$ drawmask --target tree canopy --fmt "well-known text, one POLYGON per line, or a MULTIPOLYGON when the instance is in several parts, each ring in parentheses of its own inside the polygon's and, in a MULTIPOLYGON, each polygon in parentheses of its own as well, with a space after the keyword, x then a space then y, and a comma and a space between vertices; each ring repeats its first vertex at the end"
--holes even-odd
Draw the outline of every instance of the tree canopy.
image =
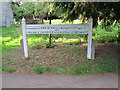
MULTIPOLYGON (((120 2, 23 2, 22 4, 18 3, 12 3, 11 7, 12 7, 14 15, 14 19, 15 17, 17 21, 18 20, 20 19, 25 15, 34 15, 32 14, 39 15, 43 15, 45 19, 62 18, 65 20, 63 21, 72 21, 79 18, 81 16, 85 18, 87 18, 92 17, 94 21, 93 20, 93 25, 96 26, 97 24, 98 17, 100 17, 101 21, 103 18, 103 23, 104 21, 105 25, 109 25, 111 23, 115 20, 117 20, 118 22, 120 14, 119 10, 120 6, 120 2)), ((84 19, 83 20, 84 22, 84 19)))
POLYGON ((18 21, 20 19, 21 19, 26 15, 33 15, 35 10, 34 11, 35 5, 35 3, 33 2, 25 2, 21 4, 20 2, 13 2, 11 3, 11 7, 13 10, 14 18, 18 21))
POLYGON ((59 17, 60 15, 59 11, 55 11, 54 8, 54 4, 51 2, 24 2, 20 3, 19 1, 19 3, 13 2, 11 4, 11 8, 13 9, 14 17, 17 21, 26 15, 33 15, 33 14, 37 16, 39 15, 43 15, 44 19, 48 19, 46 18, 51 19, 55 19, 59 17))
POLYGON ((60 2, 55 2, 54 4, 56 9, 57 8, 62 9, 62 13, 66 14, 64 16, 64 20, 67 21, 67 20, 72 21, 76 19, 81 15, 84 17, 88 17, 86 18, 92 17, 94 21, 92 22, 94 22, 94 26, 96 25, 98 17, 101 17, 99 18, 104 19, 104 22, 107 21, 107 25, 108 24, 115 20, 119 20, 120 13, 119 10, 120 6, 120 2, 62 2, 58 3, 60 2))
POLYGON ((57 11, 54 7, 54 3, 52 2, 39 2, 36 4, 35 11, 35 15, 39 15, 39 14, 44 16, 45 19, 49 18, 47 19, 52 19, 61 18, 59 17, 61 13, 60 14, 60 10, 57 11))

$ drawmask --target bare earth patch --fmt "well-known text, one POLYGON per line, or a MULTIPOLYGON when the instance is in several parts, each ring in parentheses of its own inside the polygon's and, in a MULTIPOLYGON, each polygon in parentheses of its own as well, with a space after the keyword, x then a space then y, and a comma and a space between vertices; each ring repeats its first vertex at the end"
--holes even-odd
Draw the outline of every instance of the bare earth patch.
MULTIPOLYGON (((68 68, 73 66, 74 67, 75 65, 82 66, 83 64, 89 66, 93 65, 95 64, 91 62, 90 65, 85 63, 90 61, 86 59, 87 57, 87 44, 83 43, 80 44, 82 45, 75 45, 77 46, 70 45, 70 46, 66 44, 64 45, 60 43, 56 43, 58 44, 53 48, 45 48, 41 46, 39 47, 33 48, 29 47, 29 58, 27 59, 22 59, 22 54, 20 48, 21 47, 16 48, 15 50, 10 52, 9 55, 5 56, 5 54, 2 59, 3 61, 3 65, 8 65, 8 67, 16 68, 17 69, 15 73, 29 73, 27 74, 33 73, 34 75, 34 67, 36 63, 37 62, 38 62, 42 65, 47 65, 45 66, 58 68, 60 69, 55 69, 58 71, 62 69, 60 68, 68 68)), ((94 48, 96 48, 95 53, 96 57, 95 61, 105 61, 106 59, 106 57, 110 57, 112 61, 117 62, 118 52, 118 46, 120 45, 109 44, 105 44, 103 45, 98 45, 94 48)), ((51 75, 56 73, 51 71, 49 72, 44 72, 43 74, 47 74, 51 75)), ((3 73, 5 73, 4 70, 3 73)), ((66 71, 65 73, 67 73, 66 71)))

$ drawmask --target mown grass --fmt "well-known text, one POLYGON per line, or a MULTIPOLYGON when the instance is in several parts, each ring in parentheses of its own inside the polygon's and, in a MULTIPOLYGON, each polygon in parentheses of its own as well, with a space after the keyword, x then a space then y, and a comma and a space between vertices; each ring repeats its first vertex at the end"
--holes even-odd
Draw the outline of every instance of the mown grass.
MULTIPOLYGON (((11 27, 10 28, 2 27, 2 50, 3 52, 20 46, 20 41, 22 38, 22 31, 21 24, 17 24, 15 25, 11 25, 11 27)), ((115 24, 114 26, 114 24, 108 27, 107 30, 100 25, 102 24, 99 24, 95 32, 94 28, 93 31, 93 39, 100 42, 104 42, 115 41, 115 43, 117 43, 118 35, 118 31, 120 30, 119 27, 120 29, 120 24, 115 24)), ((46 45, 46 42, 47 44, 49 40, 48 37, 49 37, 48 34, 41 35, 41 34, 37 34, 32 35, 27 35, 28 39, 28 45, 32 46, 33 47, 40 45, 46 45)), ((52 40, 54 43, 55 39, 61 40, 60 39, 62 40, 60 41, 70 38, 78 38, 82 37, 85 39, 83 40, 87 42, 87 35, 77 34, 52 34, 52 40)), ((62 23, 62 20, 52 20, 53 23, 51 24, 67 24, 65 23, 69 24, 69 22, 66 22, 62 23)), ((73 22, 73 24, 77 24, 81 22, 78 21, 74 21, 76 22, 73 22)))
POLYGON ((16 47, 20 46, 20 42, 19 44, 21 38, 23 37, 19 35, 17 31, 17 29, 20 29, 21 25, 19 24, 15 24, 17 25, 11 25, 11 27, 10 28, 6 28, 4 25, 2 28, 2 51, 3 53, 15 48, 16 47))
MULTIPOLYGON (((88 61, 88 60, 84 58, 84 61, 83 61, 79 59, 78 60, 78 61, 73 63, 73 65, 68 67, 63 64, 64 63, 59 63, 59 66, 51 66, 53 65, 49 66, 44 64, 42 64, 38 62, 37 61, 34 67, 34 71, 39 74, 41 74, 45 72, 53 72, 57 74, 62 74, 73 75, 88 74, 95 74, 102 73, 102 74, 111 72, 114 73, 118 73, 118 62, 113 62, 111 58, 107 57, 103 60, 105 61, 98 61, 94 60, 88 61)), ((51 63, 54 64, 58 62, 53 62, 55 63, 51 63)))
MULTIPOLYGON (((105 61, 95 61, 97 60, 89 61, 87 60, 85 55, 81 53, 81 55, 83 58, 82 62, 79 58, 75 58, 75 60, 72 66, 68 67, 65 66, 61 60, 57 60, 51 63, 52 64, 58 63, 59 64, 58 68, 57 66, 49 66, 45 64, 42 65, 38 62, 37 61, 34 65, 34 71, 40 74, 46 72, 54 72, 57 74, 64 74, 62 73, 75 75, 84 74, 98 73, 113 72, 117 72, 118 68, 118 64, 117 62, 113 62, 112 59, 107 56, 103 56, 105 57, 105 61)), ((14 24, 16 25, 11 25, 11 27, 10 28, 2 27, 2 53, 3 58, 7 56, 12 55, 11 52, 13 52, 14 48, 19 47, 20 47, 20 41, 22 38, 22 31, 21 24, 14 24)), ((80 45, 81 40, 87 43, 87 35, 77 34, 52 34, 52 45, 56 46, 56 40, 59 42, 64 42, 62 46, 65 48, 72 46, 73 47, 71 52, 65 54, 59 52, 58 55, 59 57, 63 56, 63 57, 67 55, 72 56, 73 53, 72 52, 78 52, 78 48, 75 46, 79 45, 80 47, 81 43, 80 45), (80 41, 80 39, 77 38, 80 38, 83 37, 80 41)), ((117 40, 118 38, 118 33, 120 26, 119 24, 112 25, 107 28, 109 30, 107 30, 99 24, 95 32, 94 28, 93 31, 93 39, 94 39, 99 42, 104 42, 108 43, 110 41, 114 41, 114 44, 118 44, 117 40)), ((41 35, 37 35, 36 34, 32 35, 27 35, 28 41, 28 45, 31 47, 38 47, 40 46, 47 47, 49 41, 48 36, 49 38, 48 34, 41 35)), ((17 70, 18 68, 9 68, 9 66, 10 62, 9 64, 7 63, 8 64, 3 64, 3 71, 13 72, 17 70)), ((62 23, 62 21, 57 20, 52 20, 52 24, 69 24, 69 22, 62 23)), ((77 22, 73 22, 73 24, 77 24, 81 22, 75 21, 77 22)), ((8 60, 5 62, 9 62, 8 60)), ((48 24, 47 22, 44 23, 48 24)), ((58 47, 53 47, 56 48, 58 47)), ((72 24, 71 22, 70 24, 72 24)), ((99 57, 101 57, 100 55, 99 57)), ((11 67, 11 64, 10 66, 11 67)))

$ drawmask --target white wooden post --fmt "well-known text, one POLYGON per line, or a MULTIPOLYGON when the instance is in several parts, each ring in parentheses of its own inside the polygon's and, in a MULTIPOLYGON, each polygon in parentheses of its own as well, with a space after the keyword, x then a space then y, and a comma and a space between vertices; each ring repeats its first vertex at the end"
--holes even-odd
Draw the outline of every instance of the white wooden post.
POLYGON ((27 58, 28 58, 28 50, 27 41, 26 28, 26 23, 24 18, 23 16, 22 23, 22 29, 23 37, 23 41, 24 53, 24 57, 27 58))
POLYGON ((90 30, 88 32, 88 44, 87 55, 87 59, 91 59, 92 55, 92 49, 91 51, 92 47, 92 28, 93 22, 92 24, 92 20, 91 16, 89 20, 90 30))

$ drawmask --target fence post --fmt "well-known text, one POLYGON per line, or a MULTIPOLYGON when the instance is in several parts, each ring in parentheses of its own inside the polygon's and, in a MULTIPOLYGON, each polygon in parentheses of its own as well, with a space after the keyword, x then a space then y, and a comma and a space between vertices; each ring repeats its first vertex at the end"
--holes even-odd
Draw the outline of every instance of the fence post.
POLYGON ((91 59, 92 57, 92 27, 93 23, 92 22, 92 18, 90 16, 89 22, 90 30, 88 32, 88 44, 87 55, 87 59, 91 59))
POLYGON ((22 23, 22 27, 23 39, 23 43, 24 53, 24 57, 27 58, 28 58, 28 48, 27 41, 26 28, 26 23, 24 18, 23 16, 22 23))

